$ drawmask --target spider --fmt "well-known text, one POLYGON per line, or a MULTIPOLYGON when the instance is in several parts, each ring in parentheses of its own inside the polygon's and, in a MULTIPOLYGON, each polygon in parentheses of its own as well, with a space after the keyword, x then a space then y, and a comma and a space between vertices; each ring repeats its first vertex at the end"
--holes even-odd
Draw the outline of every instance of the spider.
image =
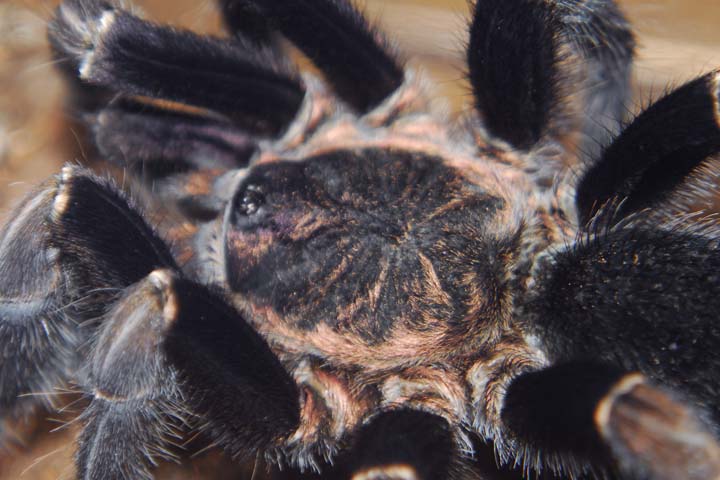
POLYGON ((518 465, 528 478, 542 471, 566 477, 677 479, 720 478, 718 376, 720 336, 714 317, 720 309, 718 237, 716 220, 693 216, 689 192, 709 189, 713 158, 720 150, 720 72, 709 73, 673 90, 627 123, 624 116, 634 44, 631 29, 614 2, 598 0, 477 0, 466 54, 475 113, 456 120, 434 106, 430 87, 420 74, 405 68, 383 36, 347 0, 222 0, 219 4, 231 37, 212 38, 149 23, 112 0, 65 0, 51 22, 49 39, 102 158, 130 176, 130 192, 80 166, 68 165, 29 195, 16 209, 0 235, 0 411, 5 419, 22 418, 43 400, 36 395, 72 381, 88 396, 76 453, 77 476, 82 479, 153 478, 155 464, 172 457, 183 436, 199 431, 239 462, 259 456, 293 471, 318 471, 331 478, 382 479, 488 478, 473 457, 479 442, 491 443, 500 464, 518 465), (286 54, 290 42, 313 62, 323 77, 297 73, 286 54))

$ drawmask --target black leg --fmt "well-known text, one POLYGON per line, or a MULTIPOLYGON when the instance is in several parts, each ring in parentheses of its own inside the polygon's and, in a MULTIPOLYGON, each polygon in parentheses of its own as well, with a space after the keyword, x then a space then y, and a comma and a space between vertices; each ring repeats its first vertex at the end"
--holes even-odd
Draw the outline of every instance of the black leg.
POLYGON ((0 415, 15 415, 27 408, 19 397, 42 389, 43 393, 70 379, 94 397, 83 417, 87 427, 83 433, 77 458, 80 478, 149 478, 149 468, 156 459, 167 456, 166 446, 182 423, 191 420, 237 458, 277 442, 298 426, 299 406, 295 384, 260 336, 217 294, 181 278, 168 249, 117 189, 80 169, 65 167, 63 173, 26 199, 4 230, 0 252, 3 271, 2 290, 6 297, 0 317, 0 343, 4 357, 16 361, 0 363, 0 415))
POLYGON ((489 132, 519 148, 528 149, 538 142, 549 122, 551 107, 557 103, 559 94, 554 87, 557 81, 555 66, 559 59, 554 44, 554 37, 560 26, 550 7, 543 2, 498 0, 480 1, 476 3, 474 17, 470 33, 470 42, 467 54, 471 81, 476 101, 476 106, 483 116, 484 123, 489 132))
POLYGON ((97 0, 68 0, 60 6, 50 26, 50 39, 57 57, 68 61, 83 82, 123 94, 156 98, 188 104, 221 113, 251 131, 276 134, 281 131, 292 121, 300 106, 304 96, 304 88, 282 58, 267 49, 258 49, 237 39, 233 41, 200 36, 187 32, 159 26, 141 20, 118 8, 114 3, 97 0))
POLYGON ((98 148, 103 157, 123 167, 128 167, 149 180, 175 173, 199 169, 229 169, 245 167, 256 149, 256 142, 253 137, 238 128, 230 122, 130 101, 118 101, 88 118, 98 148))
POLYGON ((719 478, 720 472, 720 449, 716 440, 700 422, 693 411, 667 393, 651 385, 638 373, 624 373, 621 369, 588 362, 575 362, 553 366, 541 371, 524 374, 514 380, 508 387, 502 410, 502 420, 515 439, 526 445, 524 463, 532 464, 542 458, 542 464, 571 475, 583 471, 606 474, 594 466, 606 464, 612 471, 614 462, 628 478, 649 478, 655 480, 685 479, 694 480, 719 478), (573 465, 576 472, 567 470, 573 465))
POLYGON ((606 137, 606 129, 616 128, 622 117, 628 95, 629 68, 632 58, 634 42, 627 23, 612 1, 589 0, 555 1, 521 0, 477 0, 467 53, 470 77, 477 106, 487 132, 507 142, 514 148, 529 150, 544 138, 562 140, 574 134, 580 134, 580 151, 589 149, 606 137))
POLYGON ((702 235, 674 231, 627 229, 604 233, 579 241, 538 266, 534 290, 524 310, 554 363, 581 357, 595 358, 633 370, 639 370, 655 381, 682 391, 698 405, 710 411, 716 424, 720 424, 720 405, 716 393, 720 388, 720 331, 717 327, 717 313, 720 309, 720 290, 718 280, 720 253, 716 242, 702 235))
POLYGON ((387 411, 378 415, 358 431, 346 455, 337 461, 342 466, 334 476, 355 480, 423 480, 452 478, 451 476, 459 466, 458 454, 455 439, 448 423, 442 418, 429 413, 411 410, 387 411))
POLYGON ((94 397, 84 416, 85 428, 81 436, 77 462, 81 478, 151 478, 150 468, 157 460, 169 456, 166 448, 174 442, 177 430, 185 424, 203 429, 235 458, 244 459, 280 440, 297 428, 299 420, 298 394, 294 383, 264 342, 223 299, 201 286, 182 279, 170 270, 157 270, 137 285, 129 288, 107 316, 90 359, 91 378, 89 388, 94 397))
POLYGON ((276 30, 293 42, 322 70, 341 98, 361 112, 365 112, 380 103, 397 89, 403 82, 404 72, 390 53, 380 34, 372 29, 349 0, 221 0, 221 6, 227 22, 232 29, 239 30, 255 38, 268 38, 268 30, 276 30))
POLYGON ((131 174, 152 193, 156 206, 161 205, 165 212, 173 210, 182 214, 187 220, 203 222, 216 218, 222 210, 225 202, 215 194, 213 186, 222 173, 247 166, 251 158, 257 151, 257 139, 227 120, 213 118, 130 100, 119 100, 101 109, 99 113, 87 114, 86 118, 92 131, 96 145, 103 158, 116 164, 131 174))
POLYGON ((594 422, 594 415, 599 401, 626 375, 621 369, 589 363, 576 362, 552 367, 542 371, 523 374, 512 382, 508 388, 504 401, 501 415, 503 423, 512 433, 515 438, 530 446, 530 452, 525 451, 526 458, 519 459, 528 467, 533 465, 533 456, 541 452, 544 461, 538 463, 559 471, 563 463, 569 466, 578 465, 587 460, 587 465, 577 468, 575 474, 595 464, 607 463, 608 458, 603 450, 602 440, 594 422))
POLYGON ((173 327, 174 318, 169 318, 172 312, 164 312, 166 303, 164 280, 162 270, 136 285, 129 287, 113 309, 107 314, 88 364, 89 379, 85 387, 92 396, 92 401, 81 417, 84 426, 78 441, 76 459, 78 479, 89 480, 109 478, 152 480, 150 469, 162 457, 173 458, 167 449, 185 422, 189 421, 190 413, 182 402, 177 373, 170 368, 161 354, 162 343, 169 329, 173 327))
POLYGON ((132 210, 123 196, 110 185, 79 169, 66 166, 60 175, 29 196, 17 209, 4 229, 0 243, 0 291, 4 294, 0 308, 0 342, 3 358, 13 360, 0 363, 0 415, 12 414, 26 402, 32 403, 32 393, 50 392, 77 370, 79 359, 85 353, 86 343, 93 333, 92 325, 120 290, 142 278, 155 268, 175 265, 167 249, 139 215, 132 210))
POLYGON ((73 321, 60 311, 65 295, 61 285, 62 273, 57 263, 59 254, 56 250, 48 247, 50 234, 44 227, 45 219, 52 210, 54 192, 51 187, 34 192, 19 205, 3 229, 0 245, 0 290, 2 297, 0 304, 0 350, 3 361, 0 365, 0 416, 14 415, 43 399, 43 396, 27 397, 36 392, 51 392, 61 378, 66 376, 68 367, 76 362, 75 350, 80 340, 73 321))
POLYGON ((221 11, 222 17, 228 30, 234 34, 252 41, 261 47, 268 46, 275 48, 283 48, 276 44, 279 36, 273 28, 264 14, 257 7, 253 2, 245 0, 218 0, 221 11))
POLYGON ((576 200, 580 225, 588 224, 604 207, 604 222, 615 223, 632 213, 648 207, 659 208, 662 202, 680 185, 685 181, 690 173, 712 155, 720 151, 720 114, 718 110, 720 73, 714 72, 688 83, 659 100, 638 116, 604 151, 599 161, 586 172, 578 187, 576 200))
POLYGON ((167 284, 167 298, 175 296, 177 312, 176 324, 169 333, 165 345, 165 351, 170 362, 181 376, 185 398, 193 411, 199 414, 208 422, 207 431, 235 458, 243 458, 267 447, 291 433, 299 426, 299 396, 296 385, 265 342, 221 296, 196 284, 172 277, 167 284))

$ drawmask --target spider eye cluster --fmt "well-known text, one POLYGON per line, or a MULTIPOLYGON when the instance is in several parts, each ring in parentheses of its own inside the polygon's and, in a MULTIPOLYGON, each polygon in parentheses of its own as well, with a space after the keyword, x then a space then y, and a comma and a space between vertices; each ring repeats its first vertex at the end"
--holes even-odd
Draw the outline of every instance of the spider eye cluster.
POLYGON ((266 201, 263 187, 251 184, 246 186, 237 207, 237 212, 243 215, 248 216, 255 215, 266 201))

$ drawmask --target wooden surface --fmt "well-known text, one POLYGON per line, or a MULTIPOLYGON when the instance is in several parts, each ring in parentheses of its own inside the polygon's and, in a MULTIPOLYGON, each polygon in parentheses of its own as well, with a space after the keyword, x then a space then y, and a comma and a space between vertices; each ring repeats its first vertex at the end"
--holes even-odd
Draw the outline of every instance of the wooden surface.
MULTIPOLYGON (((45 44, 45 23, 56 2, 47 0, 0 0, 0 220, 6 215, 11 204, 34 184, 56 171, 64 161, 82 161, 83 149, 78 140, 77 125, 62 113, 62 85, 53 70, 45 44)), ((720 2, 704 0, 625 0, 620 3, 636 27, 639 43, 636 73, 639 97, 629 108, 635 110, 664 91, 667 85, 676 85, 720 65, 720 2)), ((463 49, 468 11, 467 0, 367 0, 367 11, 398 43, 399 47, 413 64, 423 66, 436 81, 454 109, 465 108, 469 98, 467 85, 464 81, 463 49)), ((69 464, 72 454, 71 435, 60 433, 46 435, 51 423, 39 427, 40 434, 28 438, 26 447, 14 447, 10 453, 0 451, 0 480, 19 479, 64 479, 73 476, 69 464)), ((202 32, 218 31, 218 18, 208 0, 137 0, 149 17, 202 32)), ((208 478, 198 463, 190 475, 177 473, 183 469, 169 469, 166 478, 208 478)))

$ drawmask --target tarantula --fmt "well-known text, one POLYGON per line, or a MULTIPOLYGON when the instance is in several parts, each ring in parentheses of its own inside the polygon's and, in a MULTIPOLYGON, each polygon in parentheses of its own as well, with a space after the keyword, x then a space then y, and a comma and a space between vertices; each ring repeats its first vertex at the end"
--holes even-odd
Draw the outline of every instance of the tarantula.
POLYGON ((26 415, 39 400, 32 395, 72 381, 89 397, 76 454, 77 476, 84 479, 147 478, 183 432, 201 431, 238 461, 262 454, 272 463, 357 480, 483 477, 472 457, 477 441, 491 442, 500 463, 521 465, 527 475, 546 469, 559 475, 664 479, 720 479, 719 388, 720 237, 716 221, 693 217, 687 191, 708 188, 713 156, 720 152, 720 72, 709 73, 671 92, 623 124, 634 42, 630 27, 612 0, 477 0, 466 54, 476 113, 453 121, 432 104, 428 86, 419 74, 404 68, 386 41, 347 0, 222 0, 220 4, 231 38, 213 38, 151 24, 113 0, 65 0, 52 19, 49 38, 100 154, 134 178, 133 198, 110 181, 70 164, 32 193, 15 210, 0 236, 0 411, 6 420, 26 415), (323 81, 292 69, 283 38, 298 47, 323 74, 323 81))

